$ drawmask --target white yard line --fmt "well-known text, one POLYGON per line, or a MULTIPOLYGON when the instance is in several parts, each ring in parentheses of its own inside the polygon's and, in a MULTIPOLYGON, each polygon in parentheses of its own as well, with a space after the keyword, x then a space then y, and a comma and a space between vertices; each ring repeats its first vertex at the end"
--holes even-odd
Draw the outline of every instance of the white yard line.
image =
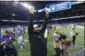
MULTIPOLYGON (((80 51, 72 55, 74 56, 80 53, 81 53, 81 51, 85 49, 84 46, 80 51)), ((82 55, 83 55, 83 54, 82 53, 82 55)))
POLYGON ((84 26, 76 26, 79 28, 84 28, 84 26))

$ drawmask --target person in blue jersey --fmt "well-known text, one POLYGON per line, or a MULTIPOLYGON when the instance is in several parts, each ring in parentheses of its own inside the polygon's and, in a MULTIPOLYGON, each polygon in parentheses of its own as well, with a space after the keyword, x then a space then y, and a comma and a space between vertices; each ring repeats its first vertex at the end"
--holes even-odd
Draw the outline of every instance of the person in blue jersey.
POLYGON ((22 25, 18 25, 17 31, 18 39, 19 49, 20 47, 19 51, 22 51, 24 46, 23 43, 23 30, 21 26, 22 25))
POLYGON ((3 44, 5 43, 2 43, 2 35, 0 35, 0 54, 1 56, 5 56, 5 53, 3 49, 3 44))
POLYGON ((14 36, 16 36, 16 28, 14 26, 13 31, 14 36))
POLYGON ((15 40, 12 34, 11 35, 11 31, 10 33, 7 29, 5 32, 5 35, 3 35, 1 43, 3 43, 1 45, 3 46, 3 50, 4 50, 6 56, 17 56, 17 51, 13 43, 15 40))
POLYGON ((26 28, 27 27, 23 26, 23 32, 25 33, 26 28))

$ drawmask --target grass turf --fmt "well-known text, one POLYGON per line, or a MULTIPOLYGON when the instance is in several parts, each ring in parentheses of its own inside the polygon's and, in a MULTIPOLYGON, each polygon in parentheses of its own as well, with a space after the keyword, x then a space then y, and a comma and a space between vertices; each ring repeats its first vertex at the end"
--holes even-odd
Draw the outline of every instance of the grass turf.
MULTIPOLYGON (((48 56, 54 56, 55 52, 53 48, 53 43, 52 45, 53 41, 53 34, 55 30, 51 29, 51 31, 48 37, 48 41, 47 45, 48 51, 48 56)), ((84 46, 84 29, 76 27, 76 30, 79 34, 76 39, 76 44, 80 46, 84 46)), ((30 47, 29 42, 26 42, 24 48, 24 50, 20 52, 18 51, 18 56, 30 56, 30 47)), ((67 28, 63 27, 60 28, 60 32, 61 32, 67 35, 68 39, 71 39, 69 35, 69 34, 71 30, 71 26, 67 26, 67 28)), ((77 49, 75 48, 69 51, 73 54, 79 51, 81 49, 77 49)), ((27 34, 26 32, 24 35, 24 39, 28 40, 26 39, 28 39, 27 34)), ((15 43, 17 50, 18 50, 18 46, 17 42, 15 43)))

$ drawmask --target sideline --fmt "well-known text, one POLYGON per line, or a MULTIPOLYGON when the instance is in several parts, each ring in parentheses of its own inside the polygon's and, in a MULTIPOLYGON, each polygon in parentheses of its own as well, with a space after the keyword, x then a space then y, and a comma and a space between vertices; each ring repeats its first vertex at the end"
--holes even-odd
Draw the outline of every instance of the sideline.
POLYGON ((79 28, 84 28, 84 26, 76 26, 79 28))
POLYGON ((74 56, 84 56, 85 48, 83 48, 78 52, 73 55, 74 56))

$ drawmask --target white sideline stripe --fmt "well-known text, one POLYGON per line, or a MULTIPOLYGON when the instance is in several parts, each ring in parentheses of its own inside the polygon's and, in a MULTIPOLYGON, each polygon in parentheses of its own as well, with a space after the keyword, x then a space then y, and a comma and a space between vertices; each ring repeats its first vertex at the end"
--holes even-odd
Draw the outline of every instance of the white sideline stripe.
POLYGON ((84 28, 84 26, 76 26, 80 28, 84 28))
MULTIPOLYGON (((73 16, 69 17, 59 18, 51 19, 53 20, 57 20, 68 19, 79 18, 85 17, 85 15, 80 15, 78 16, 73 16)), ((7 20, 5 19, 0 21, 5 22, 28 22, 30 21, 26 21, 16 20, 7 20)), ((44 20, 39 20, 39 22, 44 22, 44 20)), ((37 22, 35 19, 33 22, 37 22)))
POLYGON ((74 55, 74 56, 82 51, 83 49, 80 50, 80 51, 72 55, 74 55))
POLYGON ((54 20, 66 19, 78 18, 85 17, 84 15, 79 15, 81 16, 77 16, 67 17, 63 18, 51 19, 54 20))
POLYGON ((80 51, 72 55, 74 56, 79 53, 84 49, 85 49, 84 46, 80 51))

